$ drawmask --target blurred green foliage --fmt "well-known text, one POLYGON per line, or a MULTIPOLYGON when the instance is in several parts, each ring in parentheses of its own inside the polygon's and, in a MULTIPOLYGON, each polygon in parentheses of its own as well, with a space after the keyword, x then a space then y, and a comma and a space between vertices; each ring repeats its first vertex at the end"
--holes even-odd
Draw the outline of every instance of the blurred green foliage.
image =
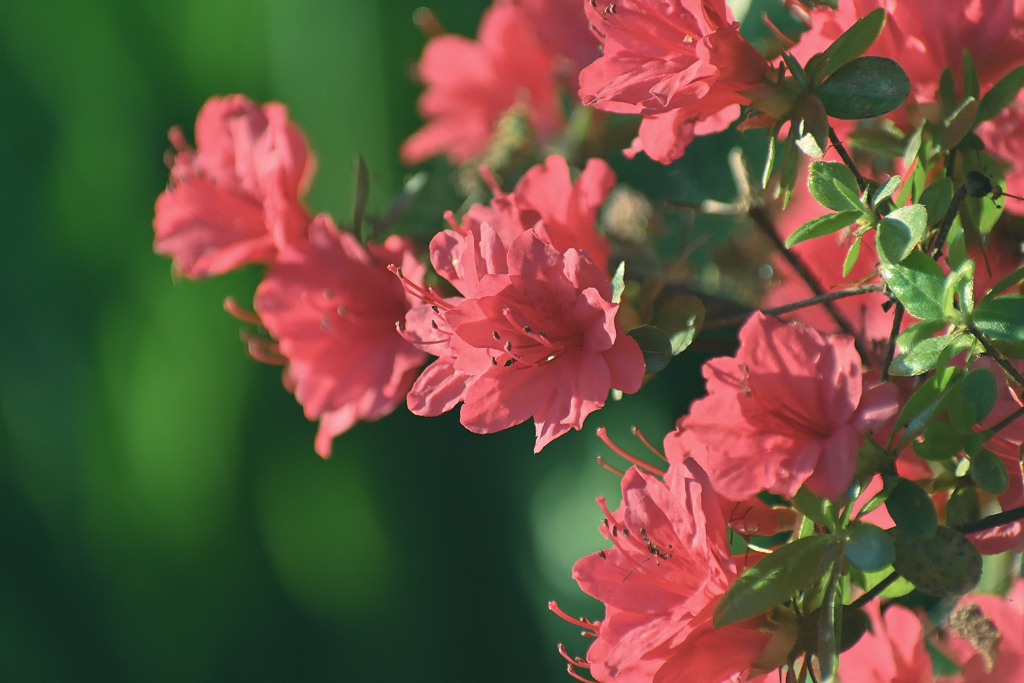
MULTIPOLYGON (((286 102, 320 157, 310 207, 347 216, 353 159, 363 153, 372 174, 371 208, 381 209, 407 173, 396 161, 397 144, 420 124, 413 107, 418 90, 408 75, 424 43, 411 21, 414 0, 177 0, 11 0, 0 4, 0 283, 0 679, 15 681, 375 681, 567 681, 555 644, 562 640, 578 655, 587 644, 544 607, 554 597, 569 611, 599 619, 598 605, 578 592, 569 576, 573 560, 602 546, 596 494, 615 502, 618 481, 592 464, 601 447, 592 428, 605 423, 614 439, 639 453, 627 427, 636 422, 658 440, 699 391, 699 354, 679 358, 640 394, 615 404, 535 457, 529 425, 489 438, 466 433, 453 414, 426 421, 401 410, 378 423, 360 425, 336 441, 334 458, 322 462, 312 450, 315 427, 281 386, 279 369, 246 360, 235 321, 221 311, 223 296, 250 297, 260 274, 254 269, 204 282, 172 281, 169 262, 151 253, 152 204, 166 182, 166 129, 179 123, 187 132, 207 96, 234 92, 286 102)), ((714 156, 718 187, 730 188, 721 149, 702 143, 663 180, 658 192, 686 198, 706 197, 707 157, 714 156)), ((484 0, 439 0, 431 5, 447 29, 473 35, 484 0)))

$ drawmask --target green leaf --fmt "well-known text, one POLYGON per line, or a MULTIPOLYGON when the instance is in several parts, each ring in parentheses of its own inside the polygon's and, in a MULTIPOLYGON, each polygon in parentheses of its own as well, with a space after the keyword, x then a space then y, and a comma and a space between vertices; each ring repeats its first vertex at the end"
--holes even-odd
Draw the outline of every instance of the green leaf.
POLYGON ((962 382, 962 392, 964 399, 971 403, 976 409, 976 422, 983 420, 992 410, 996 402, 998 389, 994 374, 986 368, 977 368, 967 373, 962 382))
POLYGON ((762 175, 762 180, 761 185, 762 189, 767 189, 770 177, 774 168, 775 160, 775 142, 773 138, 769 138, 768 143, 765 165, 762 175))
POLYGON ((951 494, 946 506, 946 525, 952 528, 957 528, 967 523, 975 521, 981 517, 980 501, 976 489, 972 486, 958 486, 951 494))
POLYGON ((898 527, 887 531, 893 535, 896 549, 895 569, 924 593, 940 597, 952 597, 967 593, 976 586, 981 576, 982 560, 980 553, 963 534, 946 526, 937 528, 935 535, 928 540, 915 537, 898 527))
POLYGON ((876 154, 897 158, 902 157, 906 148, 906 137, 897 131, 892 131, 879 128, 861 129, 850 131, 847 135, 847 140, 851 146, 860 149, 876 154))
POLYGON ((894 294, 912 316, 924 320, 944 317, 940 301, 945 280, 944 274, 938 264, 921 251, 913 251, 899 264, 883 264, 881 274, 894 294))
POLYGON ((974 311, 974 324, 977 329, 992 339, 1010 341, 1024 341, 1024 295, 1004 295, 999 297, 982 301, 974 311))
POLYGON ((860 56, 875 42, 885 24, 886 14, 880 7, 861 18, 842 34, 824 51, 820 66, 814 75, 815 83, 819 83, 848 63, 860 56))
POLYGON ((905 431, 899 442, 900 446, 909 442, 925 431, 927 425, 954 384, 954 379, 959 376, 960 370, 954 367, 946 367, 940 369, 920 386, 909 398, 901 411, 896 423, 894 430, 906 427, 905 431))
POLYGON ((622 260, 616 269, 611 281, 612 289, 612 294, 611 303, 616 304, 620 303, 622 294, 625 288, 625 282, 624 278, 625 268, 625 262, 622 260))
POLYGON ((922 142, 922 135, 924 123, 922 122, 915 130, 907 140, 905 150, 903 153, 904 166, 908 168, 917 156, 922 142))
POLYGON ((891 197, 898 187, 902 179, 900 175, 896 175, 891 177, 883 184, 877 190, 872 197, 871 202, 871 207, 876 209, 880 203, 891 197))
POLYGON ((956 146, 973 127, 979 103, 975 98, 968 97, 943 121, 942 144, 943 148, 950 149, 956 146))
POLYGON ((928 424, 924 431, 924 442, 915 441, 912 445, 915 454, 927 460, 936 461, 946 460, 959 454, 963 448, 963 439, 959 430, 955 429, 950 423, 946 422, 933 421, 928 424))
POLYGON ((848 276, 859 256, 862 242, 862 236, 858 235, 849 249, 843 263, 843 277, 848 276))
POLYGON ((714 610, 713 623, 716 628, 739 622, 763 613, 791 599, 796 593, 824 575, 834 557, 834 552, 839 546, 837 537, 830 535, 815 535, 793 541, 774 550, 741 575, 720 599, 714 610))
POLYGON ((992 119, 1016 99, 1018 93, 1024 84, 1024 66, 1019 66, 1010 72, 996 83, 985 95, 982 99, 976 117, 976 123, 978 123, 992 119))
POLYGON ((679 294, 657 304, 656 312, 653 321, 654 325, 666 333, 670 339, 673 355, 677 355, 687 348, 699 332, 703 325, 705 317, 705 309, 702 300, 696 296, 679 294))
POLYGON ((953 338, 953 334, 940 337, 933 337, 926 339, 915 345, 909 350, 895 357, 890 366, 890 373, 895 376, 916 376, 928 372, 934 368, 941 353, 953 338))
POLYGON ((797 510, 816 523, 833 531, 838 524, 832 502, 827 499, 812 493, 805 487, 801 487, 794 496, 792 501, 797 510))
POLYGON ((1006 467, 998 456, 986 449, 982 449, 977 455, 972 456, 969 472, 972 480, 981 490, 994 495, 1002 494, 1008 487, 1009 479, 1006 467))
POLYGON ((973 60, 968 50, 964 48, 962 56, 964 85, 965 87, 964 91, 966 96, 976 99, 980 98, 980 86, 977 71, 973 60))
POLYGON ((920 196, 920 203, 925 206, 927 213, 927 225, 934 225, 940 221, 945 214, 953 197, 954 187, 951 179, 944 176, 927 187, 920 196))
POLYGON ((829 129, 829 121, 823 105, 818 98, 809 93, 803 93, 796 100, 791 110, 792 125, 797 127, 798 131, 797 146, 808 156, 815 158, 823 156, 828 145, 829 129))
POLYGON ((804 241, 825 235, 834 233, 851 224, 862 216, 862 212, 849 210, 817 217, 800 226, 785 241, 787 248, 804 241))
POLYGON ((939 92, 944 117, 954 110, 955 86, 953 74, 951 68, 947 66, 940 75, 939 92))
POLYGON ((925 340, 933 337, 947 326, 946 320, 925 320, 912 325, 899 334, 896 341, 899 349, 904 352, 911 350, 913 347, 925 340))
POLYGON ((929 538, 934 535, 938 526, 937 514, 931 499, 926 492, 914 482, 900 477, 886 501, 886 508, 897 527, 912 536, 919 538, 929 538))
POLYGON ((999 281, 993 287, 984 297, 982 301, 987 301, 992 299, 998 294, 1024 281, 1024 267, 1021 267, 999 281))
MULTIPOLYGON (((914 590, 914 585, 902 577, 898 578, 877 595, 880 598, 894 598, 901 597, 908 594, 914 590)), ((863 577, 861 586, 866 590, 870 590, 892 573, 891 569, 884 569, 877 572, 861 573, 863 577)), ((859 572, 859 570, 854 569, 850 572, 859 572)))
POLYGON ((944 315, 948 320, 959 320, 959 313, 970 315, 974 307, 973 289, 974 275, 974 262, 969 260, 958 268, 949 273, 945 281, 942 296, 942 303, 944 315), (954 296, 959 296, 959 309, 954 305, 954 296))
MULTIPOLYGON (((850 605, 842 605, 840 651, 844 652, 855 645, 869 628, 869 621, 864 612, 850 605)), ((819 652, 819 633, 822 626, 822 615, 826 613, 822 607, 818 607, 800 621, 798 628, 798 641, 805 651, 815 653, 819 652)))
POLYGON ((890 565, 895 557, 895 550, 891 537, 883 530, 874 524, 859 522, 852 522, 848 530, 847 540, 844 549, 845 555, 851 564, 861 570, 867 572, 879 571, 890 565))
POLYGON ((810 86, 810 82, 804 70, 797 60, 789 52, 783 52, 782 57, 787 67, 799 84, 803 90, 807 90, 810 86))
POLYGON ((799 165, 799 157, 796 143, 797 133, 796 127, 791 125, 789 133, 784 144, 780 165, 780 175, 778 191, 782 198, 783 211, 788 205, 797 179, 799 165))
POLYGON ((883 260, 893 264, 899 263, 904 260, 919 243, 927 230, 927 210, 922 204, 913 205, 899 208, 891 212, 883 218, 878 227, 877 245, 879 250, 879 254, 883 260))
POLYGON ((816 90, 816 94, 823 104, 827 113, 834 118, 850 120, 871 118, 884 115, 903 104, 910 92, 910 81, 901 66, 893 60, 883 57, 870 56, 854 59, 835 72, 816 90))
POLYGON ((663 331, 651 325, 644 325, 632 329, 628 333, 637 343, 643 353, 647 374, 659 372, 665 368, 671 360, 673 354, 671 340, 663 331))
POLYGON ((963 230, 956 230, 951 238, 947 238, 948 250, 948 260, 951 268, 958 269, 971 259, 966 250, 964 235, 963 230))
POLYGON ((810 165, 808 180, 808 188, 812 196, 825 207, 834 211, 854 210, 863 211, 863 206, 858 199, 851 201, 848 193, 841 191, 839 187, 844 187, 856 196, 859 191, 855 176, 845 164, 838 162, 813 161, 810 165))

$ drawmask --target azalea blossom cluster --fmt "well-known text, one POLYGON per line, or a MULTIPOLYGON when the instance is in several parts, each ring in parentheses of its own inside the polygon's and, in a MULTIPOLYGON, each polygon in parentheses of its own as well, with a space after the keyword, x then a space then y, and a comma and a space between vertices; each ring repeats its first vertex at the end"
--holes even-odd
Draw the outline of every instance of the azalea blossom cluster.
MULTIPOLYGON (((584 681, 736 683, 746 681, 1024 681, 1024 276, 1017 190, 1023 176, 1024 9, 1015 0, 975 0, 937 12, 922 0, 779 3, 806 27, 788 36, 764 18, 775 39, 759 49, 747 41, 725 0, 494 0, 473 39, 444 33, 434 18, 415 74, 426 88, 417 106, 426 123, 401 146, 402 161, 460 172, 463 207, 435 207, 439 229, 426 243, 407 236, 400 218, 365 216, 361 203, 348 223, 308 211, 303 201, 315 164, 305 138, 278 102, 260 106, 239 95, 211 98, 197 116, 194 149, 175 128, 170 183, 157 200, 154 247, 186 278, 203 278, 255 263, 266 269, 249 310, 228 298, 224 307, 250 327, 242 336, 253 359, 284 366, 284 384, 319 427, 315 450, 326 458, 335 437, 362 421, 382 419, 404 401, 414 414, 431 417, 460 407, 460 423, 475 433, 494 433, 533 419, 536 451, 583 423, 613 396, 635 393, 706 329, 738 327, 735 350, 703 363, 704 391, 658 447, 636 432, 652 455, 644 460, 597 433, 630 467, 598 462, 622 479, 618 509, 598 498, 607 547, 577 561, 572 577, 606 608, 598 621, 554 611, 592 639, 584 657, 560 645, 570 675, 584 681), (750 270, 772 274, 739 316, 725 316, 674 285, 707 285, 680 274, 697 244, 669 254, 655 234, 679 210, 726 215, 764 245, 741 256, 750 270), (733 202, 655 203, 620 182, 612 165, 629 168, 641 154, 670 169, 696 138, 733 127, 768 140, 762 183, 755 189, 741 154, 730 155, 740 196, 733 202), (983 555, 1002 555, 1003 576, 983 576, 983 555)), ((395 207, 426 200, 411 192, 395 207)))

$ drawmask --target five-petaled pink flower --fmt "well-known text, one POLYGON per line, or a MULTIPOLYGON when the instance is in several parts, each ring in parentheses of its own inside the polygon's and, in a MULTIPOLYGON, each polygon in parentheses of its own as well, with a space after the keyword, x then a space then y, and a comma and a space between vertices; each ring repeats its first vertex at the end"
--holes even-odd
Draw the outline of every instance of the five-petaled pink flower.
POLYGON ((611 287, 607 273, 596 266, 585 253, 572 248, 560 253, 531 230, 523 231, 506 249, 494 230, 484 222, 478 231, 463 235, 447 230, 433 239, 430 253, 436 269, 459 289, 466 298, 443 299, 431 291, 418 289, 425 303, 406 316, 406 336, 440 358, 425 371, 408 396, 411 411, 433 416, 463 401, 460 417, 462 424, 476 433, 493 433, 533 418, 536 426, 535 452, 570 429, 580 429, 588 414, 603 406, 612 387, 631 394, 639 389, 646 368, 639 348, 614 320, 619 305, 611 303, 611 287))
POLYGON ((603 44, 603 56, 582 71, 580 78, 580 100, 608 112, 643 114, 639 135, 627 153, 631 156, 641 151, 659 162, 668 163, 681 157, 694 136, 724 130, 739 114, 739 105, 751 102, 749 91, 761 85, 768 63, 739 33, 739 25, 723 0, 590 0, 586 11, 603 44))
POLYGON ((364 249, 352 234, 338 230, 327 214, 320 214, 310 224, 308 242, 300 242, 283 249, 255 294, 255 308, 264 326, 278 341, 277 351, 287 360, 284 384, 293 391, 308 418, 321 420, 315 444, 318 454, 329 456, 333 437, 351 428, 358 420, 375 420, 388 414, 403 401, 426 355, 397 334, 395 327, 412 305, 399 281, 386 269, 389 265, 402 267, 404 277, 421 284, 425 269, 412 254, 410 240, 392 235, 380 246, 371 243, 364 249))
POLYGON ((763 490, 791 498, 804 483, 814 493, 835 500, 852 484, 858 450, 864 433, 882 425, 898 410, 897 387, 887 383, 866 388, 862 386, 861 362, 850 336, 824 335, 802 324, 788 324, 757 311, 739 331, 740 346, 735 358, 723 357, 706 362, 703 371, 709 395, 691 404, 690 413, 678 422, 683 445, 708 473, 719 493, 733 500, 743 500, 763 490))
POLYGON ((427 121, 426 125, 406 140, 401 149, 401 157, 407 163, 417 163, 444 152, 452 163, 462 163, 482 155, 486 150, 496 124, 502 115, 515 105, 523 105, 534 134, 542 138, 554 133, 561 126, 562 118, 555 79, 553 53, 541 43, 529 15, 522 7, 503 4, 488 8, 481 21, 478 40, 447 34, 432 38, 425 48, 416 72, 427 87, 418 104, 419 112, 427 121))
POLYGON ((173 258, 175 268, 188 278, 199 278, 223 273, 247 263, 270 263, 283 245, 304 238, 310 218, 300 200, 312 179, 315 163, 301 132, 289 120, 285 106, 275 102, 260 107, 242 95, 208 99, 196 118, 196 150, 190 149, 178 127, 172 128, 169 137, 177 150, 168 187, 156 200, 154 251, 173 258))
POLYGON ((574 565, 573 576, 583 591, 606 604, 605 618, 593 626, 596 637, 586 656, 594 679, 626 683, 682 681, 745 681, 756 663, 771 669, 778 665, 758 662, 772 638, 762 617, 714 630, 711 615, 719 599, 742 571, 730 553, 726 523, 708 477, 692 459, 671 464, 663 482, 654 475, 631 468, 622 479, 622 506, 612 514, 601 497, 598 501, 607 515, 600 531, 614 546, 583 558, 574 565))

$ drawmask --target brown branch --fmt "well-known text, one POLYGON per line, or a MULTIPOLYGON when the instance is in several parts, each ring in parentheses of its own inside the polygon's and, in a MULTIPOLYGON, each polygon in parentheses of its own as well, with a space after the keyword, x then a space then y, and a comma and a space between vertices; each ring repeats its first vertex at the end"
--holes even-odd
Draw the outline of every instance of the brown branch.
POLYGON ((1015 508, 954 527, 957 530, 965 534, 974 533, 990 529, 1024 519, 1024 506, 1015 508))
POLYGON ((1020 386, 1024 386, 1024 376, 1013 367, 984 337, 982 333, 972 324, 968 323, 967 328, 970 333, 981 343, 985 350, 1006 373, 1020 386))
MULTIPOLYGON (((824 294, 807 299, 771 308, 757 309, 762 313, 772 315, 779 315, 811 306, 826 303, 851 296, 884 291, 886 285, 880 284, 873 284, 848 288, 824 294)), ((753 312, 750 312, 708 321, 701 327, 708 330, 734 326, 744 323, 753 312)))
POLYGON ((829 139, 839 154, 846 166, 851 170, 855 177, 860 192, 863 193, 867 186, 866 182, 853 160, 845 148, 832 127, 830 125, 829 130, 829 139))

